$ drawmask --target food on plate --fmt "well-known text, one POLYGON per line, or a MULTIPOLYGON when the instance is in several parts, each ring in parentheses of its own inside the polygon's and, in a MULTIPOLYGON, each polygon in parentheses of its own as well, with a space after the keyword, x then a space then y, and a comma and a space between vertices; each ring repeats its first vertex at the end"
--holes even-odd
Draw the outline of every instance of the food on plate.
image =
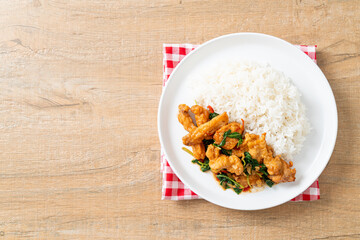
POLYGON ((243 131, 245 127, 244 121, 240 122, 229 122, 227 111, 221 114, 215 113, 212 107, 208 105, 208 109, 198 105, 191 106, 191 108, 184 104, 179 104, 178 120, 189 133, 183 137, 183 141, 184 145, 192 147, 192 152, 186 148, 184 149, 195 157, 192 162, 198 164, 203 172, 210 170, 218 180, 224 189, 231 188, 238 194, 244 191, 248 191, 255 187, 261 187, 266 184, 271 187, 275 184, 295 181, 296 170, 292 168, 293 164, 290 160, 289 164, 279 155, 275 155, 273 148, 267 144, 265 139, 266 133, 263 133, 261 136, 243 131), (196 124, 193 121, 189 113, 190 109, 195 116, 196 124))
POLYGON ((210 136, 214 134, 216 130, 225 125, 228 123, 228 116, 226 112, 222 113, 224 114, 219 115, 207 122, 199 126, 182 138, 183 142, 183 144, 189 146, 201 143, 204 138, 208 136, 210 136))
MULTIPOLYGON (((231 133, 238 133, 238 135, 241 135, 243 133, 244 129, 244 124, 233 122, 234 123, 230 123, 220 128, 220 129, 216 131, 213 137, 215 144, 221 144, 225 137, 223 136, 230 130, 231 133)), ((222 148, 229 150, 234 148, 238 143, 238 140, 235 138, 227 138, 222 148)))
POLYGON ((280 154, 286 159, 294 159, 294 156, 300 152, 306 137, 310 129, 310 125, 305 113, 305 107, 301 100, 299 91, 285 74, 275 69, 269 65, 263 65, 259 63, 242 61, 232 59, 228 61, 224 60, 212 65, 206 65, 189 75, 189 88, 196 103, 201 106, 212 106, 217 112, 222 113, 227 112, 229 121, 240 123, 242 118, 246 121, 245 130, 246 132, 260 135, 266 132, 266 142, 273 147, 275 153, 280 154))
MULTIPOLYGON (((190 117, 189 112, 190 108, 186 105, 185 104, 181 104, 178 108, 179 108, 179 112, 178 117, 179 122, 183 125, 184 129, 188 131, 188 132, 192 132, 197 128, 193 122, 192 118, 190 117)), ((204 159, 205 157, 205 148, 202 142, 192 145, 193 154, 196 159, 204 159)))
POLYGON ((194 113, 195 117, 196 123, 198 126, 202 125, 202 124, 207 122, 209 119, 209 111, 208 111, 204 108, 198 105, 195 105, 191 107, 191 112, 194 113))
POLYGON ((207 156, 209 160, 209 164, 210 168, 214 173, 218 173, 222 171, 222 170, 226 170, 237 175, 240 175, 243 171, 244 170, 243 165, 240 159, 240 158, 233 154, 229 156, 220 153, 220 147, 215 147, 215 145, 209 145, 206 152, 206 156, 207 156))
POLYGON ((181 123, 186 131, 191 132, 196 128, 195 124, 194 124, 192 119, 189 114, 189 112, 190 108, 186 105, 184 104, 180 104, 178 108, 179 108, 179 112, 178 117, 179 122, 181 123))

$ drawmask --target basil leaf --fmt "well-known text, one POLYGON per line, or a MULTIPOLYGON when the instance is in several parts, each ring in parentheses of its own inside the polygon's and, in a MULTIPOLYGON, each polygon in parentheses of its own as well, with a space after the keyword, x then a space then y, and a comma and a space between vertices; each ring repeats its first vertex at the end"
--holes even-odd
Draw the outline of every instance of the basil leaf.
POLYGON ((211 113, 209 114, 209 118, 210 120, 214 118, 220 114, 213 112, 215 113, 211 113))
POLYGON ((230 187, 234 189, 237 188, 243 188, 243 186, 241 185, 233 179, 227 176, 226 174, 221 173, 215 176, 219 179, 221 186, 224 182, 225 183, 230 187), (234 187, 229 186, 229 184, 233 185, 234 187))
POLYGON ((237 132, 233 132, 227 135, 227 137, 231 138, 235 138, 240 139, 242 137, 240 133, 237 132))
POLYGON ((245 157, 244 159, 246 163, 250 164, 252 168, 252 170, 255 170, 255 167, 258 166, 259 166, 259 164, 257 160, 252 158, 249 152, 246 152, 244 153, 245 157))
POLYGON ((201 171, 205 172, 209 170, 210 170, 209 161, 210 160, 206 157, 205 156, 204 162, 202 162, 197 159, 192 160, 192 163, 195 163, 199 165, 201 170, 201 171))
MULTIPOLYGON (((240 140, 241 138, 241 142, 240 145, 242 142, 242 137, 240 133, 236 132, 231 133, 231 130, 226 131, 223 135, 223 138, 220 144, 212 144, 217 147, 221 147, 225 145, 226 141, 227 136, 228 137, 231 138, 235 138, 240 140)), ((238 144, 239 146, 239 143, 238 144)))
POLYGON ((263 174, 262 177, 262 178, 269 187, 272 187, 275 183, 268 177, 269 173, 267 171, 267 167, 263 164, 258 165, 260 166, 259 172, 263 174))
POLYGON ((228 150, 221 148, 221 153, 222 153, 227 156, 231 156, 232 154, 232 150, 228 150))
POLYGON ((247 170, 246 166, 244 166, 244 173, 246 176, 250 175, 247 170))
POLYGON ((243 142, 243 138, 240 138, 238 142, 236 147, 239 147, 243 142))
POLYGON ((242 191, 242 189, 238 188, 234 188, 235 193, 240 194, 242 191))
POLYGON ((228 136, 231 132, 230 128, 229 130, 224 133, 223 135, 224 137, 228 136))
POLYGON ((268 174, 266 166, 263 164, 261 164, 259 165, 260 169, 259 167, 259 172, 267 176, 268 176, 268 174))
POLYGON ((217 147, 221 147, 225 145, 226 139, 226 138, 231 132, 231 130, 226 131, 223 135, 223 138, 220 144, 214 144, 216 143, 212 144, 217 147))
POLYGON ((210 170, 210 169, 209 165, 205 165, 207 166, 203 166, 200 168, 202 172, 206 172, 206 171, 210 170))
POLYGON ((264 182, 270 187, 272 187, 274 184, 275 183, 271 180, 269 179, 264 182))

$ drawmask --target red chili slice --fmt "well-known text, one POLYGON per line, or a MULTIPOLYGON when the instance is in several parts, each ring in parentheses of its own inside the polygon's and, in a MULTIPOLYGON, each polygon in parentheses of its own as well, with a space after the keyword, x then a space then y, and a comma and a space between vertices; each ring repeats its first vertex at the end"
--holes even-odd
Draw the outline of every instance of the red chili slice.
POLYGON ((209 105, 206 107, 209 109, 210 113, 214 113, 214 109, 209 105))

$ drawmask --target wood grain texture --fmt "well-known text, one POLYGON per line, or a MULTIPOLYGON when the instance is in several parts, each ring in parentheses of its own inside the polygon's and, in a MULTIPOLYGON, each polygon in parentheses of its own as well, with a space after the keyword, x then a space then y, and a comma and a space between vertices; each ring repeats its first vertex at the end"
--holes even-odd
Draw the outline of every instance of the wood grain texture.
POLYGON ((219 0, 212 1, 180 0, 106 0, 76 1, 54 0, 12 0, 0 2, 0 226, 0 239, 241 239, 360 239, 360 233, 360 147, 360 1, 322 0, 273 1, 219 0), (289 203, 267 210, 250 212, 225 209, 202 200, 184 201, 161 201, 160 148, 157 132, 157 107, 161 92, 162 76, 162 43, 200 43, 224 34, 247 31, 266 33, 282 38, 294 44, 318 44, 318 64, 327 77, 334 91, 339 115, 339 130, 337 143, 329 164, 320 178, 321 200, 313 202, 289 203))

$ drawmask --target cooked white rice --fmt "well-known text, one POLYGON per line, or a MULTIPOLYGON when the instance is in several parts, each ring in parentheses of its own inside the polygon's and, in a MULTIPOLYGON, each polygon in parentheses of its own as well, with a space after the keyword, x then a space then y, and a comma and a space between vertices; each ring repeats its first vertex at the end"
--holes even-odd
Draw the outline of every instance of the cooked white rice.
POLYGON ((259 134, 266 133, 266 139, 268 144, 273 147, 276 154, 281 154, 285 159, 290 160, 301 150, 305 137, 309 131, 309 122, 305 113, 305 107, 300 98, 300 94, 296 87, 291 83, 290 79, 280 72, 268 65, 263 65, 256 63, 233 61, 229 61, 205 68, 198 73, 190 76, 191 87, 197 104, 204 106, 211 105, 217 113, 227 112, 231 121, 241 122, 243 118, 245 122, 245 130, 251 133, 259 134))

